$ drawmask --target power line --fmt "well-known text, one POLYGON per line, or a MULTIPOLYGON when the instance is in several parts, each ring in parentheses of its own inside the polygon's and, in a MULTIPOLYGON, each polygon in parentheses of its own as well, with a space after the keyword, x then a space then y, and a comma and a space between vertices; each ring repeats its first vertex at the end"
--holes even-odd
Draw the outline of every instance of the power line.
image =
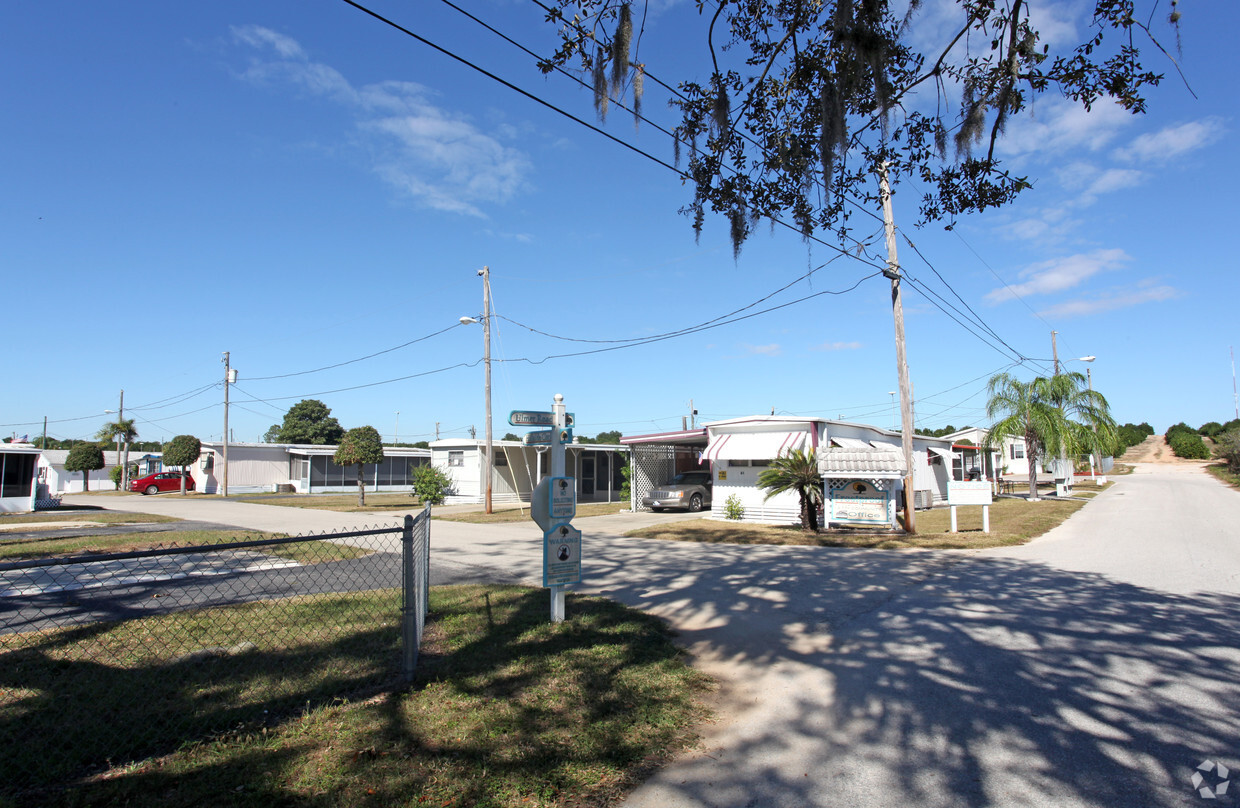
POLYGON ((456 323, 443 329, 398 345, 375 352, 368 355, 313 369, 278 375, 252 377, 248 377, 248 381, 257 381, 279 379, 310 374, 345 366, 359 362, 401 349, 444 333, 455 328, 461 327, 461 323, 456 323))

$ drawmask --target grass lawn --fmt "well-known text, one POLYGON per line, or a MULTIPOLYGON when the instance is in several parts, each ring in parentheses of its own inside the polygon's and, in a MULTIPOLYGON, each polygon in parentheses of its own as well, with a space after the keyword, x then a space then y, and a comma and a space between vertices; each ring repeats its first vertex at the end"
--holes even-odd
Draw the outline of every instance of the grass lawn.
POLYGON ((982 506, 962 506, 958 508, 958 533, 950 533, 950 510, 944 507, 916 513, 917 534, 912 536, 869 529, 836 530, 814 534, 805 532, 796 527, 771 526, 709 520, 685 521, 631 531, 626 536, 715 543, 795 545, 862 548, 976 549, 1021 544, 1052 529, 1085 504, 1085 500, 1044 499, 1034 503, 1023 499, 1000 498, 994 501, 990 511, 990 533, 982 532, 982 506))
MULTIPOLYGON (((497 509, 491 514, 480 511, 475 511, 441 514, 433 513, 433 519, 480 524, 518 522, 531 520, 530 510, 527 506, 522 508, 508 507, 497 509)), ((627 507, 629 503, 597 503, 595 504, 579 504, 576 509, 576 518, 616 514, 627 507)))
POLYGON ((0 635, 7 670, 0 696, 0 806, 37 805, 216 806, 449 806, 504 807, 605 805, 629 790, 658 763, 691 743, 711 682, 687 666, 661 621, 607 600, 569 595, 565 623, 549 624, 546 591, 521 587, 467 586, 431 589, 428 623, 414 685, 397 687, 399 593, 390 591, 317 596, 69 629, 42 635, 0 635), (192 647, 233 644, 236 650, 224 657, 184 661, 187 637, 192 647))
POLYGON ((114 511, 86 510, 63 506, 62 507, 31 513, 0 515, 0 528, 11 525, 29 525, 36 526, 43 523, 66 522, 86 522, 102 524, 117 524, 152 523, 181 521, 175 517, 114 511))
MULTIPOLYGON (((188 530, 151 533, 129 533, 95 536, 80 536, 65 538, 9 538, 0 532, 0 560, 11 561, 77 554, 124 552, 157 548, 215 544, 282 537, 274 535, 245 531, 188 530)), ((370 550, 324 541, 313 541, 263 547, 262 552, 306 564, 350 559, 368 555, 370 550)))
POLYGON ((232 501, 245 502, 258 504, 327 510, 341 512, 361 512, 403 510, 411 513, 420 511, 422 507, 415 498, 408 493, 369 493, 365 495, 366 506, 357 506, 357 493, 341 494, 291 494, 248 495, 241 497, 228 497, 232 501))
POLYGON ((1225 463, 1213 463, 1206 467, 1208 472, 1212 474, 1225 483, 1234 488, 1240 488, 1240 474, 1236 474, 1229 471, 1225 463))

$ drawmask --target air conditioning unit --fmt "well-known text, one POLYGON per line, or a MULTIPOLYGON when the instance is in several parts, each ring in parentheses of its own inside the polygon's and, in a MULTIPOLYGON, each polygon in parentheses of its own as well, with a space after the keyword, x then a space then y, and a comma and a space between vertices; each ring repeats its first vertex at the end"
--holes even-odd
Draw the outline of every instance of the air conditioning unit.
POLYGON ((914 505, 915 509, 923 510, 932 508, 933 500, 932 491, 928 489, 923 490, 915 490, 914 495, 914 505))

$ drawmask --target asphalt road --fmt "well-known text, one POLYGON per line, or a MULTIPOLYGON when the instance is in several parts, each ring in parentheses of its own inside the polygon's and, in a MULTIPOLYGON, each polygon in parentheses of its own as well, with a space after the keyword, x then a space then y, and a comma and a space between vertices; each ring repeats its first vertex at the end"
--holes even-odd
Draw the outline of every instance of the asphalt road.
MULTIPOLYGON (((628 799, 629 808, 857 806, 1179 806, 1228 803, 1240 789, 1208 802, 1192 787, 1193 768, 1209 759, 1240 771, 1240 496, 1193 467, 1149 465, 1124 478, 1054 532, 1024 547, 976 553, 722 546, 621 539, 633 525, 666 519, 643 514, 573 520, 584 533, 585 591, 607 595, 667 618, 699 667, 719 678, 718 721, 706 728, 700 748, 661 769, 628 799)), ((431 564, 442 580, 520 580, 536 584, 540 573, 539 531, 531 524, 480 526, 434 521, 431 564)), ((269 512, 287 509, 199 499, 191 519, 283 532, 261 520, 321 521, 319 529, 348 527, 349 515, 304 511, 285 517, 269 512)), ((162 498, 133 498, 142 508, 171 507, 162 498)), ((1217 785, 1215 771, 1202 784, 1217 785)))

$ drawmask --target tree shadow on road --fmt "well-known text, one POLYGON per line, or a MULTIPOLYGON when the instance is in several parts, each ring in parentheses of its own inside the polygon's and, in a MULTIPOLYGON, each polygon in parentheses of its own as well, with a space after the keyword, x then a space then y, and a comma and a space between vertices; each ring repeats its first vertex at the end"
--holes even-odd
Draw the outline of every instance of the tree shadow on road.
POLYGON ((1025 561, 939 553, 786 549, 760 555, 732 547, 654 562, 648 552, 672 553, 651 543, 644 556, 617 547, 603 550, 598 563, 606 593, 669 618, 707 669, 725 670, 745 688, 765 690, 729 706, 707 756, 687 759, 653 785, 651 805, 676 795, 707 805, 822 805, 880 803, 930 806, 1051 805, 1178 805, 1198 799, 1188 779, 1205 758, 1233 760, 1240 717, 1240 632, 1235 616, 1240 598, 1217 594, 1174 595, 1025 561), (750 705, 758 697, 775 706, 760 715, 750 705))

